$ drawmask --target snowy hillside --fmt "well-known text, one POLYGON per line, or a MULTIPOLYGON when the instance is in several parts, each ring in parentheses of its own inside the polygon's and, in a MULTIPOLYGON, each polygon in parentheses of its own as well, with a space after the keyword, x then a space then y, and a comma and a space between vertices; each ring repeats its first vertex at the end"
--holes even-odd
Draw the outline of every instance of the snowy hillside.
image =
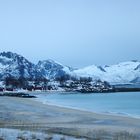
POLYGON ((67 74, 71 73, 72 69, 72 68, 65 66, 52 60, 49 60, 39 61, 37 65, 34 64, 30 62, 25 58, 22 56, 15 53, 9 52, 4 52, 0 53, 0 76, 1 80, 7 77, 11 76, 17 78, 30 78, 34 79, 41 78, 54 79, 57 77, 63 76, 67 74))
POLYGON ((2 52, 4 53, 0 53, 0 78, 3 79, 6 77, 10 76, 18 78, 33 78, 40 76, 41 76, 37 69, 35 69, 35 65, 30 62, 22 56, 15 53, 9 52, 2 52))
POLYGON ((98 79, 109 82, 109 83, 116 84, 120 84, 135 83, 140 82, 140 62, 138 61, 129 61, 127 62, 123 62, 115 65, 107 66, 102 66, 104 67, 99 66, 91 65, 93 66, 86 67, 82 69, 75 70, 74 73, 79 76, 88 77, 92 77, 94 79, 98 79))
POLYGON ((63 76, 67 74, 70 74, 72 70, 71 68, 63 65, 55 61, 48 59, 50 60, 39 61, 37 65, 36 66, 36 67, 45 78, 50 79, 55 79, 55 78, 63 76))

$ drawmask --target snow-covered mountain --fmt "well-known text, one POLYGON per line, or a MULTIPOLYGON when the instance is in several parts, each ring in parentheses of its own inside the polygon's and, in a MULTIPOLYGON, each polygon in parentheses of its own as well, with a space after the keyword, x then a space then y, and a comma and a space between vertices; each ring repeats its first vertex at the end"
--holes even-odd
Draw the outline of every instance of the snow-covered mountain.
POLYGON ((3 79, 10 76, 17 78, 34 78, 42 76, 36 68, 36 66, 32 63, 27 60, 27 59, 22 56, 15 53, 9 52, 4 52, 0 53, 0 78, 3 79))
POLYGON ((72 70, 72 68, 65 66, 59 63, 52 60, 49 60, 39 61, 37 65, 36 65, 32 63, 22 56, 18 54, 10 52, 3 52, 1 53, 0 54, 0 78, 1 80, 7 77, 11 76, 17 78, 33 78, 31 79, 40 78, 55 79, 56 77, 60 77, 66 75, 66 74, 70 74, 72 70))
POLYGON ((109 82, 109 83, 114 84, 121 84, 136 83, 140 83, 140 62, 138 61, 130 61, 126 62, 123 62, 115 65, 107 66, 97 66, 93 65, 88 67, 86 67, 82 69, 75 70, 74 73, 79 76, 88 77, 92 77, 94 79, 98 79, 109 82))
POLYGON ((57 62, 52 60, 48 60, 40 61, 36 65, 32 63, 22 56, 15 53, 9 52, 4 52, 0 53, 0 79, 2 80, 7 77, 10 76, 17 78, 40 78, 55 79, 55 78, 67 75, 71 75, 72 77, 76 76, 77 77, 91 77, 96 80, 99 80, 106 81, 112 84, 121 84, 136 83, 140 83, 140 61, 133 61, 123 62, 115 65, 105 66, 98 66, 94 65, 90 66, 80 69, 75 70, 67 66, 65 66, 57 62))
POLYGON ((55 78, 63 76, 67 74, 71 74, 72 68, 65 66, 57 62, 50 59, 49 60, 39 61, 37 65, 36 66, 36 67, 45 78, 50 79, 55 79, 55 78))

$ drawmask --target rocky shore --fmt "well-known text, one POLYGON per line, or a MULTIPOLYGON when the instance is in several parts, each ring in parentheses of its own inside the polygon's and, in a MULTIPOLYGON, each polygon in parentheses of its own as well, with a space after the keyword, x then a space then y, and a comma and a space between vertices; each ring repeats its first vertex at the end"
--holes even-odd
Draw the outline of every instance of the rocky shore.
POLYGON ((0 92, 0 96, 4 96, 15 97, 28 98, 35 98, 37 97, 26 93, 18 92, 0 92))

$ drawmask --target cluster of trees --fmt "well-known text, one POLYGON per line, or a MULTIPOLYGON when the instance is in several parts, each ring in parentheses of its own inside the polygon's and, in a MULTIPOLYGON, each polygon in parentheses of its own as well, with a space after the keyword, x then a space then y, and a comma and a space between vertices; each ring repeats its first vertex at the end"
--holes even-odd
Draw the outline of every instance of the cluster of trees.
MULTIPOLYGON (((39 86, 45 89, 48 89, 49 85, 48 84, 49 80, 45 78, 39 78, 35 79, 29 78, 25 78, 23 77, 17 78, 10 76, 8 78, 7 76, 4 80, 4 84, 6 87, 15 88, 30 88, 28 87, 33 88, 30 86, 39 87, 39 86)), ((85 77, 80 77, 80 78, 68 75, 68 74, 61 76, 54 79, 53 81, 57 81, 60 85, 61 86, 65 86, 67 81, 70 80, 74 82, 75 83, 81 84, 88 83, 92 81, 92 78, 88 77, 89 78, 85 77)))
POLYGON ((61 82, 59 83, 62 84, 69 80, 74 81, 76 81, 80 83, 87 83, 92 81, 92 78, 90 77, 79 77, 81 78, 77 77, 75 77, 67 74, 63 76, 61 76, 56 78, 55 81, 61 82))
POLYGON ((20 88, 28 85, 28 83, 27 79, 23 78, 17 78, 19 79, 12 77, 6 77, 4 81, 4 85, 7 87, 16 88, 20 88))
POLYGON ((6 87, 17 88, 26 88, 30 86, 29 82, 33 82, 34 84, 34 86, 37 86, 41 84, 39 83, 43 83, 43 85, 47 85, 48 81, 47 79, 43 78, 34 79, 30 78, 26 78, 22 77, 18 78, 13 77, 9 76, 11 77, 6 77, 4 80, 4 84, 6 87))

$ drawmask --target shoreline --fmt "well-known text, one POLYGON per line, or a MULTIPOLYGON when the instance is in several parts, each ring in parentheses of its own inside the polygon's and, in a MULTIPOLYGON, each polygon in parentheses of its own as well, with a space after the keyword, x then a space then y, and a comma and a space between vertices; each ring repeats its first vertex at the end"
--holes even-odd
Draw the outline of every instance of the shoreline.
MULTIPOLYGON (((85 111, 98 114, 103 115, 110 115, 114 116, 127 117, 133 118, 140 119, 140 115, 127 113, 128 112, 115 112, 108 110, 104 112, 98 112, 86 109, 83 109, 79 107, 75 107, 67 105, 63 105, 55 103, 45 101, 41 101, 38 96, 39 95, 46 93, 49 94, 66 94, 64 95, 71 94, 79 94, 83 95, 83 94, 84 93, 77 92, 73 92, 59 91, 56 90, 52 91, 24 91, 20 93, 19 91, 15 92, 14 91, 10 92, 4 92, 6 93, 10 93, 10 94, 14 93, 19 94, 17 93, 21 94, 21 96, 17 96, 18 97, 25 98, 30 98, 35 101, 37 101, 44 104, 52 106, 60 107, 64 108, 77 110, 81 111, 85 111), (23 97, 22 94, 25 94, 23 97), (37 93, 37 97, 36 95, 37 93)), ((128 92, 110 92, 108 93, 85 93, 84 95, 87 94, 87 95, 94 94, 96 95, 101 94, 114 94, 121 93, 119 94, 130 93, 128 92)), ((15 96, 13 96, 13 97, 17 97, 15 96)), ((0 93, 2 93, 1 91, 0 93)))
POLYGON ((108 116, 112 115, 111 116, 125 117, 129 118, 140 119, 140 116, 139 115, 135 115, 121 112, 115 112, 117 113, 109 111, 103 112, 90 111, 90 110, 80 108, 76 107, 69 106, 56 104, 55 103, 47 102, 44 103, 43 101, 39 100, 38 101, 38 97, 36 98, 34 100, 34 98, 30 100, 33 100, 41 103, 45 105, 56 107, 58 107, 62 108, 75 110, 80 111, 88 112, 101 115, 110 115, 108 116))
POLYGON ((23 129, 21 128, 28 129, 32 129, 33 124, 34 124, 36 129, 38 130, 42 130, 47 132, 56 133, 60 133, 66 135, 70 135, 83 137, 92 138, 93 132, 98 132, 102 131, 106 133, 103 135, 113 135, 120 132, 128 132, 133 134, 138 135, 140 134, 140 119, 126 117, 107 115, 99 114, 91 112, 72 109, 44 104, 40 102, 32 100, 33 99, 27 99, 12 97, 3 97, 1 98, 0 99, 0 109, 1 113, 0 122, 0 127, 14 128, 23 129))
MULTIPOLYGON (((39 96, 43 94, 39 94, 38 93, 37 98, 33 99, 35 98, 31 99, 34 100, 44 104, 58 107, 62 107, 63 109, 63 107, 69 109, 73 109, 77 110, 90 112, 95 113, 102 115, 110 115, 114 116, 127 117, 133 118, 140 119, 140 115, 136 114, 133 114, 121 111, 117 112, 108 110, 103 112, 104 111, 96 111, 84 108, 76 107, 69 105, 64 105, 57 103, 59 102, 55 102, 55 103, 50 101, 44 100, 42 100, 39 96)), ((65 93, 64 91, 64 93, 60 92, 61 93, 57 92, 57 93, 50 92, 46 94, 62 94, 60 93, 65 94, 69 94, 69 93, 65 93)), ((70 93, 71 94, 78 94, 76 93, 70 93)), ((123 92, 119 94, 124 94, 124 92, 123 92)), ((94 94, 98 95, 98 93, 94 93, 94 94)), ((113 93, 108 93, 111 94, 115 94, 113 93)), ((81 94, 81 93, 77 93, 79 94, 81 94)))

